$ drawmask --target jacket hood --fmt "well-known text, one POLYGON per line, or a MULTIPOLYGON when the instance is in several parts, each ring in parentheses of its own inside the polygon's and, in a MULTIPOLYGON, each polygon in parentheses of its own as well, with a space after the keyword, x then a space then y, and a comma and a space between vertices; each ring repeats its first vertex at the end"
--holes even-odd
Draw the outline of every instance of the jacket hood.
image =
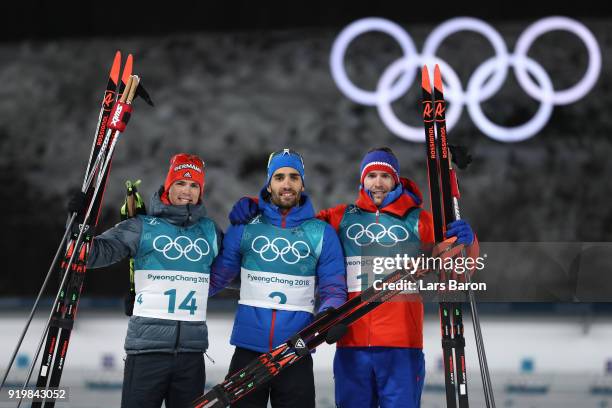
POLYGON ((281 209, 270 201, 270 195, 265 186, 260 192, 258 203, 259 209, 272 224, 278 226, 283 226, 283 218, 285 227, 295 227, 307 220, 315 217, 315 212, 309 197, 305 192, 301 193, 300 204, 290 209, 286 214, 282 214, 281 209))
POLYGON ((179 206, 171 205, 167 205, 162 202, 160 196, 163 191, 163 187, 152 195, 148 209, 148 214, 157 217, 162 218, 175 225, 182 226, 189 226, 198 222, 205 217, 207 213, 204 205, 201 200, 200 203, 195 205, 188 204, 179 206))

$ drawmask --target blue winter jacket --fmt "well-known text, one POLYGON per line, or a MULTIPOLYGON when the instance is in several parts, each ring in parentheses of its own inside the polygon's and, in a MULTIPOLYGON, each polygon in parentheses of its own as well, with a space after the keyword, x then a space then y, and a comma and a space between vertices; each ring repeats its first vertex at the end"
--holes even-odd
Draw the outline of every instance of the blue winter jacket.
MULTIPOLYGON (((313 314, 303 311, 294 311, 278 310, 239 304, 230 341, 232 345, 259 352, 266 352, 282 343, 312 322, 313 314)), ((346 301, 347 295, 344 260, 341 244, 333 228, 329 225, 325 225, 322 247, 316 268, 317 293, 320 299, 319 311, 339 306, 346 301)), ((240 275, 242 262, 241 244, 245 225, 231 225, 225 234, 221 252, 213 264, 211 276, 209 296, 212 296, 229 284, 235 278, 240 275)), ((259 210, 269 223, 284 228, 293 228, 316 216, 310 200, 306 194, 301 194, 301 205, 291 208, 284 216, 277 206, 266 200, 268 193, 263 188, 259 200, 259 210)))

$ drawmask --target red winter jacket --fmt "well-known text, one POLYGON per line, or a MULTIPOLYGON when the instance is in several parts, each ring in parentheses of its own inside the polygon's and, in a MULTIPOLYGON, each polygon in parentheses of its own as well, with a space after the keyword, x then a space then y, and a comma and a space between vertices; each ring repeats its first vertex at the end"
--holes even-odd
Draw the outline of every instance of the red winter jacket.
MULTIPOLYGON (((423 307, 419 295, 409 294, 401 294, 395 296, 392 300, 379 306, 371 312, 349 326, 347 334, 338 342, 338 347, 362 347, 373 346, 423 348, 423 307)), ((421 207, 422 195, 415 183, 402 177, 401 181, 405 189, 410 191, 420 199, 419 204, 409 195, 405 193, 392 203, 383 208, 378 209, 364 189, 360 189, 359 197, 355 203, 362 210, 374 213, 378 210, 382 213, 386 213, 403 218, 412 209, 421 207)), ((418 225, 419 236, 423 244, 430 244, 434 242, 433 220, 431 214, 424 210, 420 210, 418 225)), ((332 208, 320 211, 316 217, 327 222, 338 230, 348 204, 343 204, 332 208)), ((359 292, 352 292, 348 294, 349 299, 359 295, 359 292)))

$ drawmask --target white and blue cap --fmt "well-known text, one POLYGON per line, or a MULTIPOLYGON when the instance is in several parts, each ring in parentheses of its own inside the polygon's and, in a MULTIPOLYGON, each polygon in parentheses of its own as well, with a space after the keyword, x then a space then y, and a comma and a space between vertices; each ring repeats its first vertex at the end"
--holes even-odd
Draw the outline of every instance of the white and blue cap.
POLYGON ((298 171, 304 184, 305 175, 303 159, 299 153, 291 149, 286 148, 281 150, 271 153, 268 160, 267 171, 267 178, 266 185, 269 185, 271 179, 274 172, 280 168, 289 167, 298 171))

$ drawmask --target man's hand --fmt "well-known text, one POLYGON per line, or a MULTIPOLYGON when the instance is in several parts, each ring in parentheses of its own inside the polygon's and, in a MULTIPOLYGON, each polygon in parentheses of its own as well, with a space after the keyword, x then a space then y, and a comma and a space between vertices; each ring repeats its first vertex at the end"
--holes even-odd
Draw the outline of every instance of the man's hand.
POLYGON ((242 197, 236 202, 232 208, 229 215, 229 219, 232 225, 239 225, 248 223, 251 219, 257 215, 259 210, 258 204, 252 199, 248 197, 242 197))
POLYGON ((448 224, 447 229, 445 236, 446 238, 457 237, 457 244, 463 244, 467 246, 471 245, 474 241, 474 233, 471 227, 467 221, 463 220, 457 220, 448 224))
POLYGON ((79 190, 73 190, 69 195, 69 199, 67 205, 67 209, 70 214, 77 213, 77 215, 81 215, 85 209, 86 194, 79 190))

